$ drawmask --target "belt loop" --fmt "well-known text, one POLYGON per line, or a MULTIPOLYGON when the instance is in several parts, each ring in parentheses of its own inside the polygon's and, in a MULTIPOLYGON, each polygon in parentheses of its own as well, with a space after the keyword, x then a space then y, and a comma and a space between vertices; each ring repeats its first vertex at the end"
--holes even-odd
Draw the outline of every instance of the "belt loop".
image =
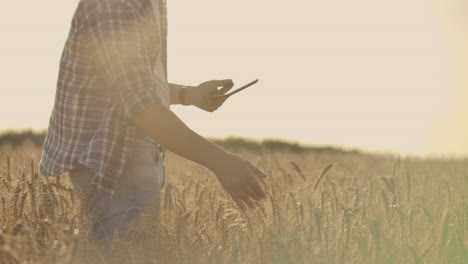
POLYGON ((164 148, 159 144, 156 145, 159 161, 162 165, 164 162, 164 148))
POLYGON ((158 152, 158 148, 157 150, 156 144, 152 149, 152 151, 154 162, 159 162, 158 152))

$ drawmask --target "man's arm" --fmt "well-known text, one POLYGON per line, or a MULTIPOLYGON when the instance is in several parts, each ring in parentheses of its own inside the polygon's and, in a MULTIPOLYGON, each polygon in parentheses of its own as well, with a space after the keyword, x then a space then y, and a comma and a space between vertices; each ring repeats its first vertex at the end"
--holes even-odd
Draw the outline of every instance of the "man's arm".
POLYGON ((255 167, 248 161, 238 156, 228 152, 197 134, 189 128, 171 111, 158 103, 154 103, 147 108, 130 119, 130 122, 148 134, 153 136, 156 141, 169 150, 183 157, 205 166, 215 174, 223 187, 230 195, 239 207, 245 209, 245 204, 253 209, 255 206, 251 199, 258 200, 265 198, 265 194, 257 178, 265 178, 266 174, 262 172, 255 167))

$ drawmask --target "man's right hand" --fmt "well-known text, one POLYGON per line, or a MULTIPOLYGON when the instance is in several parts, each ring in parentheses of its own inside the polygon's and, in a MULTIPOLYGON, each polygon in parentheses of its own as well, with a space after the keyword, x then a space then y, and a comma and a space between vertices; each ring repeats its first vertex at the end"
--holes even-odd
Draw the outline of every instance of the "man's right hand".
POLYGON ((242 209, 246 209, 246 205, 252 209, 256 207, 252 199, 257 201, 266 198, 265 192, 261 186, 259 180, 267 177, 267 174, 259 170, 248 161, 232 153, 225 153, 227 154, 212 170, 216 175, 220 183, 229 194, 237 205, 242 209))

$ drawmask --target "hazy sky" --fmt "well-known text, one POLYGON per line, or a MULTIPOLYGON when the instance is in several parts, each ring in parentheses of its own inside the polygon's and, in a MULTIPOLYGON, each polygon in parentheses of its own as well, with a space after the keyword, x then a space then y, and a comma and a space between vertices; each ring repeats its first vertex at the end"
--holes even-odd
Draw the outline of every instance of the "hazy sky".
MULTIPOLYGON (((399 153, 438 154, 468 154, 467 93, 467 21, 468 7, 460 0, 397 0, 387 1, 365 0, 300 0, 281 1, 269 0, 203 0, 193 1, 169 0, 169 77, 171 82, 195 85, 208 79, 231 78, 239 85, 260 78, 259 84, 233 97, 217 112, 212 114, 186 107, 173 107, 174 111, 191 127, 202 134, 219 136, 240 135, 258 138, 267 137, 286 138, 314 144, 329 144, 373 150, 387 150, 399 153)), ((77 0, 59 0, 35 1, 5 1, 0 12, 0 69, 1 73, 0 129, 26 127, 42 128, 47 127, 55 92, 59 60, 77 0)))

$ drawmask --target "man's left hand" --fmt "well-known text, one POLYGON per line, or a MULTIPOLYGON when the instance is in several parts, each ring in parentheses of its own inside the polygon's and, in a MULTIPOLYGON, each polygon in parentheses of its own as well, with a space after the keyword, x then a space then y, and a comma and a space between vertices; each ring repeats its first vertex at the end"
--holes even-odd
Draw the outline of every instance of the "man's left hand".
POLYGON ((187 103, 209 112, 213 112, 219 108, 224 102, 227 98, 212 98, 213 96, 218 95, 222 95, 228 92, 234 85, 233 81, 230 79, 225 80, 213 80, 205 82, 195 87, 188 88, 186 96, 187 103))

